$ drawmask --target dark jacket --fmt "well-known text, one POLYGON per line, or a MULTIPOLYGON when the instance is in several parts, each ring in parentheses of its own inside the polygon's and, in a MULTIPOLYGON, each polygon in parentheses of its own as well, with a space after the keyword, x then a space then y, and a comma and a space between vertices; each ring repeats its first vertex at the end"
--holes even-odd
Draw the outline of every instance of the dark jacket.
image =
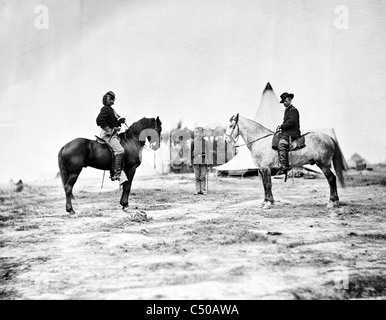
POLYGON ((294 138, 298 138, 301 134, 300 129, 299 111, 292 105, 290 105, 290 106, 286 108, 284 115, 283 123, 281 126, 282 134, 286 136, 290 136, 294 138))
POLYGON ((197 145, 200 141, 200 140, 196 138, 192 140, 191 145, 191 164, 207 164, 207 161, 211 159, 207 159, 210 151, 208 141, 203 138, 201 140, 201 146, 197 146, 197 145))
POLYGON ((116 116, 112 107, 108 106, 103 106, 96 120, 97 125, 101 127, 101 128, 110 127, 108 128, 120 127, 121 125, 116 116))

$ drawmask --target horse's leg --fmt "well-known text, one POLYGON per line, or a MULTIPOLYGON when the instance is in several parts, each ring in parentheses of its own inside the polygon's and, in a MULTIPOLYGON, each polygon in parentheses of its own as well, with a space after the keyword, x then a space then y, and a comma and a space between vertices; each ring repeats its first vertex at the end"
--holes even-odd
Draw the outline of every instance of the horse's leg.
POLYGON ((70 213, 71 214, 75 214, 75 212, 73 209, 71 200, 73 197, 73 192, 72 194, 73 187, 76 182, 79 175, 79 173, 70 173, 67 181, 64 187, 66 196, 66 211, 70 213))
POLYGON ((336 177, 330 169, 331 168, 329 168, 325 166, 319 166, 319 167, 322 171, 326 177, 328 181, 330 188, 330 200, 327 206, 328 208, 332 208, 337 201, 339 201, 338 193, 337 192, 337 188, 336 177))
POLYGON ((262 177, 262 181, 264 189, 264 193, 265 193, 264 197, 264 201, 261 203, 260 207, 264 207, 266 205, 267 201, 267 187, 265 181, 264 174, 263 176, 263 171, 260 171, 262 177))
POLYGON ((125 169, 125 171, 128 181, 124 182, 123 187, 122 195, 121 197, 120 204, 122 205, 122 209, 125 211, 129 206, 128 201, 129 195, 131 190, 132 182, 133 179, 136 171, 136 167, 132 167, 128 169, 125 169))
POLYGON ((270 171, 270 168, 263 168, 262 170, 261 168, 262 180, 265 192, 265 196, 263 204, 264 206, 264 208, 268 208, 272 205, 274 204, 274 200, 272 192, 271 169, 270 171))

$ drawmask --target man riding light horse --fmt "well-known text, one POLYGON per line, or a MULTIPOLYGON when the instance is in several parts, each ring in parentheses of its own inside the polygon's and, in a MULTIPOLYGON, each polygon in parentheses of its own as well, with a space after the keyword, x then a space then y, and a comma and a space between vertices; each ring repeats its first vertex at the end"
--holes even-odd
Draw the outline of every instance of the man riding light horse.
POLYGON ((278 147, 280 168, 279 169, 279 173, 285 173, 291 169, 288 162, 288 150, 292 140, 294 140, 301 136, 300 129, 299 112, 292 104, 292 99, 294 98, 294 94, 290 94, 286 92, 281 95, 281 99, 280 103, 283 103, 286 109, 284 115, 283 124, 278 126, 276 132, 281 131, 279 134, 279 140, 278 147))

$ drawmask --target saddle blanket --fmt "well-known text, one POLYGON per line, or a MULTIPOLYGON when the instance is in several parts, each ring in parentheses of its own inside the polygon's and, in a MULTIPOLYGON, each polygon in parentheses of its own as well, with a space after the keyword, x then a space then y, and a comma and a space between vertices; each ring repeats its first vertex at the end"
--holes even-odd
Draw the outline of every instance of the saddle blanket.
MULTIPOLYGON (((305 147, 306 146, 305 141, 305 136, 307 133, 292 141, 290 148, 291 151, 293 151, 301 149, 305 147)), ((278 134, 274 134, 272 141, 272 149, 277 150, 278 150, 278 146, 280 138, 278 134)))

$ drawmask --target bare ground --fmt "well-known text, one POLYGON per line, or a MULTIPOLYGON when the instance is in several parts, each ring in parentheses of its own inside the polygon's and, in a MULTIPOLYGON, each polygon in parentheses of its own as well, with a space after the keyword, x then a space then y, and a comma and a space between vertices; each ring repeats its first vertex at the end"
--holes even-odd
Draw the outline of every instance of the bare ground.
POLYGON ((0 192, 0 299, 321 299, 386 298, 386 292, 386 191, 383 177, 377 181, 348 177, 348 188, 339 188, 340 205, 333 209, 326 209, 329 191, 326 179, 309 180, 298 178, 285 182, 281 179, 273 179, 273 190, 277 204, 267 211, 258 207, 263 198, 263 189, 260 177, 239 179, 210 176, 210 188, 208 196, 193 196, 193 175, 177 175, 135 178, 130 203, 132 214, 145 211, 148 220, 139 221, 119 208, 120 192, 115 184, 111 190, 99 190, 100 180, 82 179, 82 174, 74 190, 76 217, 70 217, 64 210, 64 192, 59 180, 43 184, 29 184, 19 194, 6 189, 0 192))

